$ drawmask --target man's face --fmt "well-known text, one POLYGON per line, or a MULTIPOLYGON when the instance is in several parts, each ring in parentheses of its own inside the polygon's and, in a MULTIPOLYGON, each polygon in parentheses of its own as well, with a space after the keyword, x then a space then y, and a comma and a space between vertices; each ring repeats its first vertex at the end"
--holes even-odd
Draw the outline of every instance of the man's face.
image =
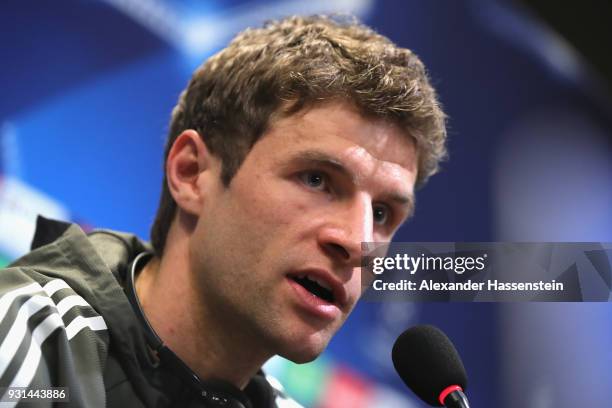
POLYGON ((361 242, 387 242, 411 211, 413 189, 417 174, 417 159, 414 144, 399 128, 384 121, 367 119, 345 104, 329 103, 276 121, 252 149, 227 188, 218 181, 202 183, 206 192, 202 209, 190 243, 192 269, 207 310, 214 310, 218 328, 251 339, 253 346, 298 362, 310 361, 323 351, 330 339, 346 319, 360 296, 360 270, 361 242))

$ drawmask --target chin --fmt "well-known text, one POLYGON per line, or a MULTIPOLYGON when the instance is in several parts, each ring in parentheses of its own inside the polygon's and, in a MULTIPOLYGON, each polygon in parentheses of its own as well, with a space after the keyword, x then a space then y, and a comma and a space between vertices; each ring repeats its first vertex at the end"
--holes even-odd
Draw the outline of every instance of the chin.
POLYGON ((301 352, 282 353, 278 355, 297 364, 302 364, 311 362, 319 356, 323 350, 314 353, 312 352, 301 352))
POLYGON ((300 364, 311 362, 317 358, 325 349, 329 340, 327 339, 324 340, 319 338, 315 339, 312 338, 308 339, 303 339, 300 341, 296 340, 287 345, 278 355, 295 363, 300 364))

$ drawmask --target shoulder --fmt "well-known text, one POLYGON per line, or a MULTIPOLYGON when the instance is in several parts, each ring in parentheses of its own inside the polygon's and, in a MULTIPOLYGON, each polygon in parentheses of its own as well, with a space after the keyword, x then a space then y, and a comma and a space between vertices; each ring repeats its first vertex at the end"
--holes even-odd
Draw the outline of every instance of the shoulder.
POLYGON ((36 317, 40 318, 47 317, 56 324, 48 326, 47 331, 52 327, 63 329, 69 341, 76 336, 83 328, 88 327, 94 330, 105 330, 106 326, 103 319, 89 303, 62 278, 43 275, 35 270, 23 266, 21 267, 10 267, 0 271, 0 327, 9 330, 0 330, 0 338, 7 338, 10 334, 21 333, 21 331, 15 331, 18 327, 24 330, 28 328, 36 330, 29 318, 36 317), (26 327, 22 327, 23 323, 27 323, 26 327), (19 325, 10 324, 12 322, 19 325))
POLYGON ((6 268, 0 271, 0 382, 10 387, 26 387, 43 388, 51 385, 70 388, 71 400, 87 403, 91 406, 99 406, 98 395, 103 389, 101 368, 105 359, 108 342, 107 324, 85 298, 78 293, 63 279, 42 274, 25 266, 6 268))
POLYGON ((0 272, 0 384, 18 386, 65 386, 70 388, 70 406, 103 407, 108 401, 107 386, 112 387, 127 377, 123 370, 129 370, 132 374, 138 370, 138 350, 146 351, 144 337, 140 335, 136 318, 121 285, 123 273, 133 254, 146 249, 148 245, 133 235, 99 229, 87 235, 78 225, 58 222, 40 217, 31 251, 0 272), (109 366, 117 368, 107 373, 109 366))

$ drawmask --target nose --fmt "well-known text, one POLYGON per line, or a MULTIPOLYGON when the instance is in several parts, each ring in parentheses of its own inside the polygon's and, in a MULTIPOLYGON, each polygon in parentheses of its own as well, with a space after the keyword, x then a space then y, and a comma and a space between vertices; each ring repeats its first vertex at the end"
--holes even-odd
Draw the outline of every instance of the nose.
POLYGON ((361 267, 362 242, 373 242, 373 223, 372 204, 369 197, 358 197, 343 205, 339 204, 335 210, 329 216, 329 222, 324 225, 320 230, 318 236, 319 244, 328 255, 335 261, 353 267, 361 267))

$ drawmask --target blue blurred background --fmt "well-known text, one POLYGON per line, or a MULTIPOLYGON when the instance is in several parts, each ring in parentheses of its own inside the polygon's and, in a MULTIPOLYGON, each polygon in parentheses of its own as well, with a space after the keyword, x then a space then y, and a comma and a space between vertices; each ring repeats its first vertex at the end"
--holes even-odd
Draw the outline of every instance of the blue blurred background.
MULTIPOLYGON (((198 0, 67 0, 54 2, 7 0, 0 3, 0 265, 27 251, 37 213, 78 222, 86 227, 103 227, 134 232, 146 239, 156 209, 161 182, 162 149, 171 110, 194 68, 243 28, 260 25, 264 20, 292 14, 350 12, 405 48, 412 48, 424 61, 449 116, 450 160, 419 194, 416 217, 400 231, 397 241, 612 241, 612 106, 610 99, 609 31, 599 32, 608 14, 594 10, 587 19, 576 4, 567 12, 575 23, 569 30, 538 1, 404 1, 342 0, 334 1, 198 0)), ((274 358, 267 369, 281 379, 290 394, 308 407, 422 407, 396 376, 388 356, 395 337, 408 326, 424 322, 440 326, 457 345, 470 376, 469 393, 473 407, 563 408, 610 405, 609 390, 612 385, 612 309, 609 304, 460 304, 362 303, 320 360, 302 367, 274 358)))

